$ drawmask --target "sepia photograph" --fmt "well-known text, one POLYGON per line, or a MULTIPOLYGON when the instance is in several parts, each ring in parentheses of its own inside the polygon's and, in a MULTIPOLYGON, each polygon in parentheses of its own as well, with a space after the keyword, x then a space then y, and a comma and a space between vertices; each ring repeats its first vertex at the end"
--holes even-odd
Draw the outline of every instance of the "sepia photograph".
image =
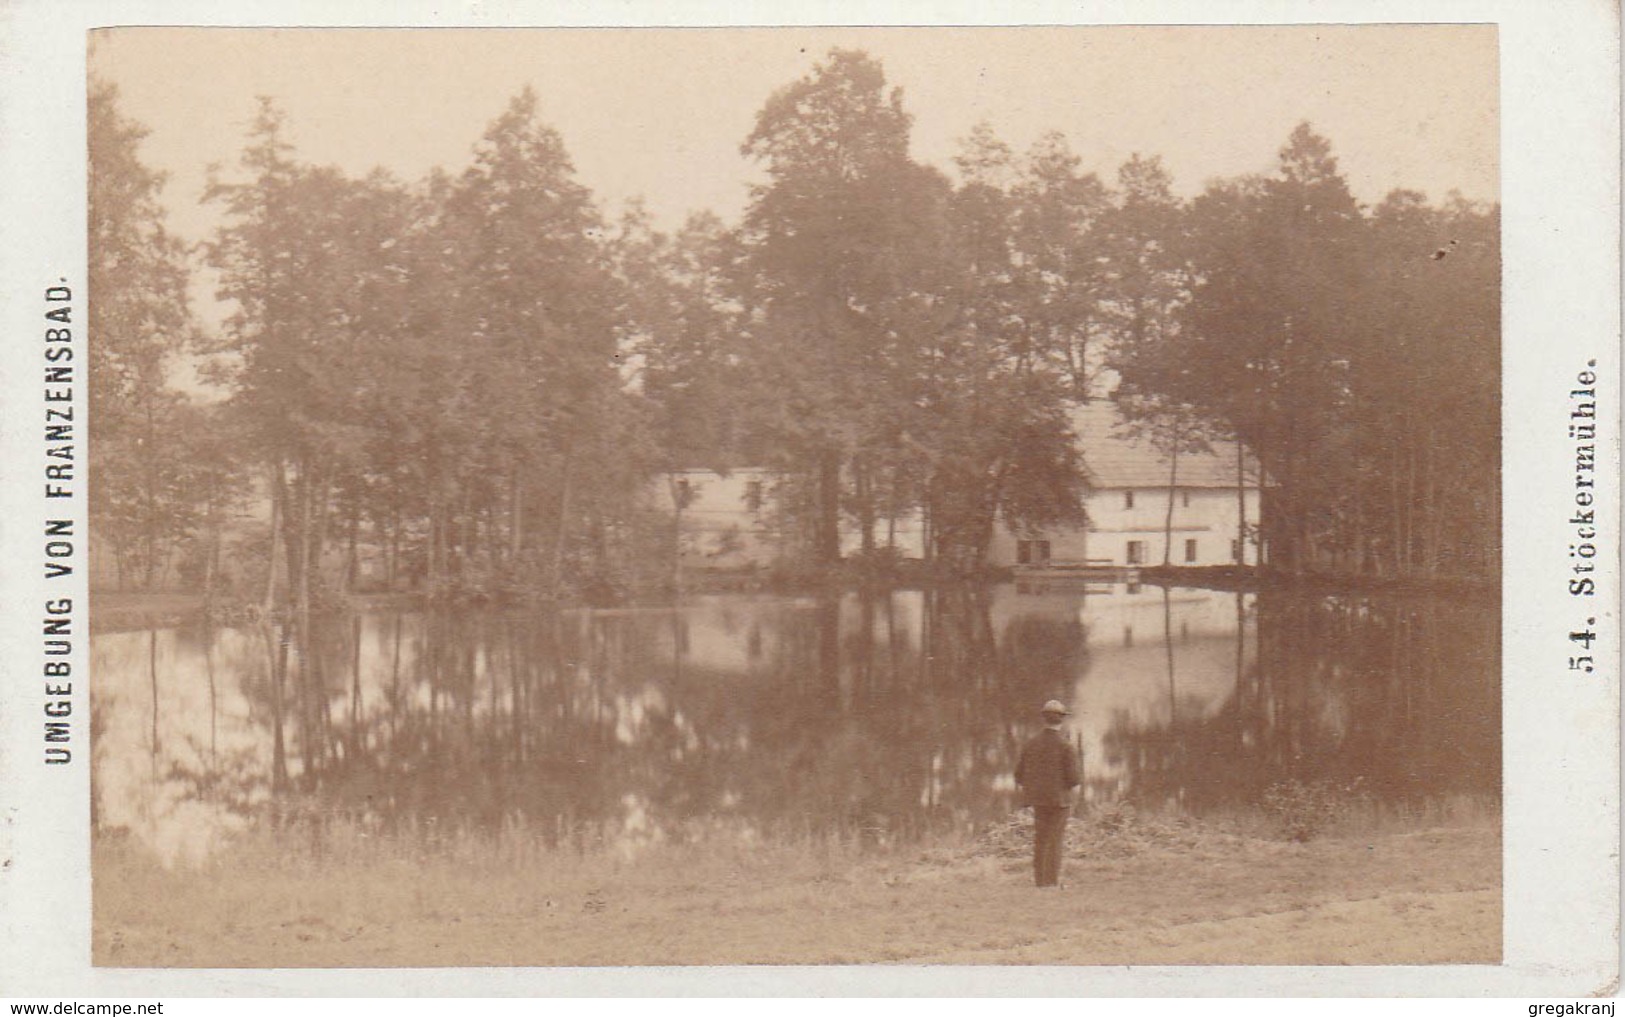
POLYGON ((88 348, 92 963, 121 969, 697 965, 1497 965, 1502 956, 1502 317, 1499 39, 1495 24, 581 29, 98 28, 87 37, 88 348))

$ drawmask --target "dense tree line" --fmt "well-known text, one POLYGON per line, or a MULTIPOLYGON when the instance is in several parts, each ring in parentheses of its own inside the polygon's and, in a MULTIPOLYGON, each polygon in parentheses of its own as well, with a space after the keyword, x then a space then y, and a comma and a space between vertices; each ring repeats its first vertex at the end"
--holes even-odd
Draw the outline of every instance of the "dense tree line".
POLYGON ((1125 386, 1239 436, 1258 457, 1268 480, 1262 524, 1272 566, 1287 570, 1399 576, 1493 576, 1499 571, 1499 426, 1500 320, 1499 211, 1452 198, 1444 207, 1429 206, 1417 192, 1395 191, 1369 211, 1354 200, 1325 139, 1300 124, 1283 148, 1274 175, 1217 183, 1189 204, 1178 239, 1189 274, 1169 331, 1131 338, 1116 351, 1125 386))
POLYGON ((1017 528, 1081 522, 1085 458, 1069 428, 1070 401, 1115 390, 1133 420, 1175 455, 1235 435, 1253 449, 1267 481, 1261 532, 1275 567, 1349 574, 1492 575, 1498 567, 1499 211, 1454 199, 1442 207, 1400 190, 1369 210, 1354 200, 1326 141, 1300 125, 1271 175, 1218 182, 1184 202, 1157 158, 1134 156, 1108 186, 1053 132, 1019 155, 983 124, 961 143, 956 180, 909 155, 910 114, 873 58, 836 49, 809 74, 769 96, 741 150, 766 172, 736 229, 705 213, 664 235, 636 205, 614 223, 604 218, 528 89, 488 126, 466 169, 407 184, 379 171, 359 179, 300 160, 276 104, 263 99, 235 172, 217 174, 206 193, 222 220, 203 253, 234 313, 205 341, 186 310, 186 252, 163 228, 159 178, 138 161, 139 127, 120 117, 111 88, 93 89, 90 124, 96 523, 127 585, 217 580, 225 520, 239 504, 268 504, 261 540, 232 558, 263 598, 305 614, 325 590, 358 588, 369 560, 375 585, 452 593, 609 595, 671 576, 671 515, 653 512, 646 494, 683 467, 769 466, 783 479, 770 499, 797 558, 825 566, 840 560, 842 528, 856 529, 862 553, 883 555, 889 522, 919 511, 931 557, 958 571, 979 565, 997 518, 1017 528), (193 401, 171 384, 178 363, 203 355, 225 399, 193 401))

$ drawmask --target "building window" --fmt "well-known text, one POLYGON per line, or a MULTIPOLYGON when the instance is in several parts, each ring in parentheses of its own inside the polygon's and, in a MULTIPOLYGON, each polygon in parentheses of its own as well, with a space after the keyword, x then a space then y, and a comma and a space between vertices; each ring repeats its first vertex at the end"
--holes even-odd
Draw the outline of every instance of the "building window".
POLYGON ((1145 564, 1145 542, 1138 540, 1127 541, 1127 564, 1132 565, 1145 564))
POLYGON ((1239 563, 1242 561, 1241 541, 1237 539, 1231 539, 1231 557, 1234 562, 1239 563))
POLYGON ((1189 507, 1191 502, 1191 496, 1189 490, 1181 491, 1182 507, 1189 507))
POLYGON ((1185 539, 1185 563, 1193 563, 1197 561, 1197 539, 1185 539))
POLYGON ((745 505, 750 512, 759 512, 763 503, 763 485, 761 480, 753 479, 747 481, 745 493, 745 505))
POLYGON ((1123 630, 1123 645, 1126 647, 1133 647, 1133 633, 1132 626, 1125 626, 1123 630))
POLYGON ((1134 491, 1129 490, 1124 492, 1124 509, 1134 509, 1134 491))
POLYGON ((1046 540, 1018 540, 1016 548, 1017 563, 1035 565, 1048 563, 1050 556, 1050 542, 1046 540))

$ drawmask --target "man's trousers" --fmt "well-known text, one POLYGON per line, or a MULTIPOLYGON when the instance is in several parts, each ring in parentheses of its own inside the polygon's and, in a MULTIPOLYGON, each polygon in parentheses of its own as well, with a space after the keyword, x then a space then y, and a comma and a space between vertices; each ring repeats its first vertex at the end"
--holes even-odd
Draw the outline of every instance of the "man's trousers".
POLYGON ((1065 828, 1070 808, 1066 806, 1034 806, 1034 845, 1033 866, 1036 885, 1041 887, 1058 885, 1059 881, 1065 828))

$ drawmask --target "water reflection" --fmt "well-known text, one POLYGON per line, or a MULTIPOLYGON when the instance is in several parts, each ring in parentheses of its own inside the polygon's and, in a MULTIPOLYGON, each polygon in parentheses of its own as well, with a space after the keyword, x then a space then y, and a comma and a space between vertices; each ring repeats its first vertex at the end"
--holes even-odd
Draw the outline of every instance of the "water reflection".
POLYGON ((94 774, 97 823, 127 829, 167 857, 205 855, 224 833, 241 826, 339 817, 380 828, 445 829, 523 821, 552 844, 589 850, 728 834, 761 838, 843 835, 892 840, 994 819, 1010 809, 1010 763, 1039 703, 1054 697, 1071 703, 1091 801, 1127 798, 1201 811, 1250 803, 1282 779, 1358 781, 1381 802, 1408 803, 1460 792, 1494 796, 1500 780, 1497 612, 1492 605, 1360 597, 1314 597, 1053 581, 984 588, 798 598, 738 594, 697 597, 677 607, 555 612, 393 612, 331 618, 303 641, 274 626, 105 633, 93 637, 97 736, 94 774))

